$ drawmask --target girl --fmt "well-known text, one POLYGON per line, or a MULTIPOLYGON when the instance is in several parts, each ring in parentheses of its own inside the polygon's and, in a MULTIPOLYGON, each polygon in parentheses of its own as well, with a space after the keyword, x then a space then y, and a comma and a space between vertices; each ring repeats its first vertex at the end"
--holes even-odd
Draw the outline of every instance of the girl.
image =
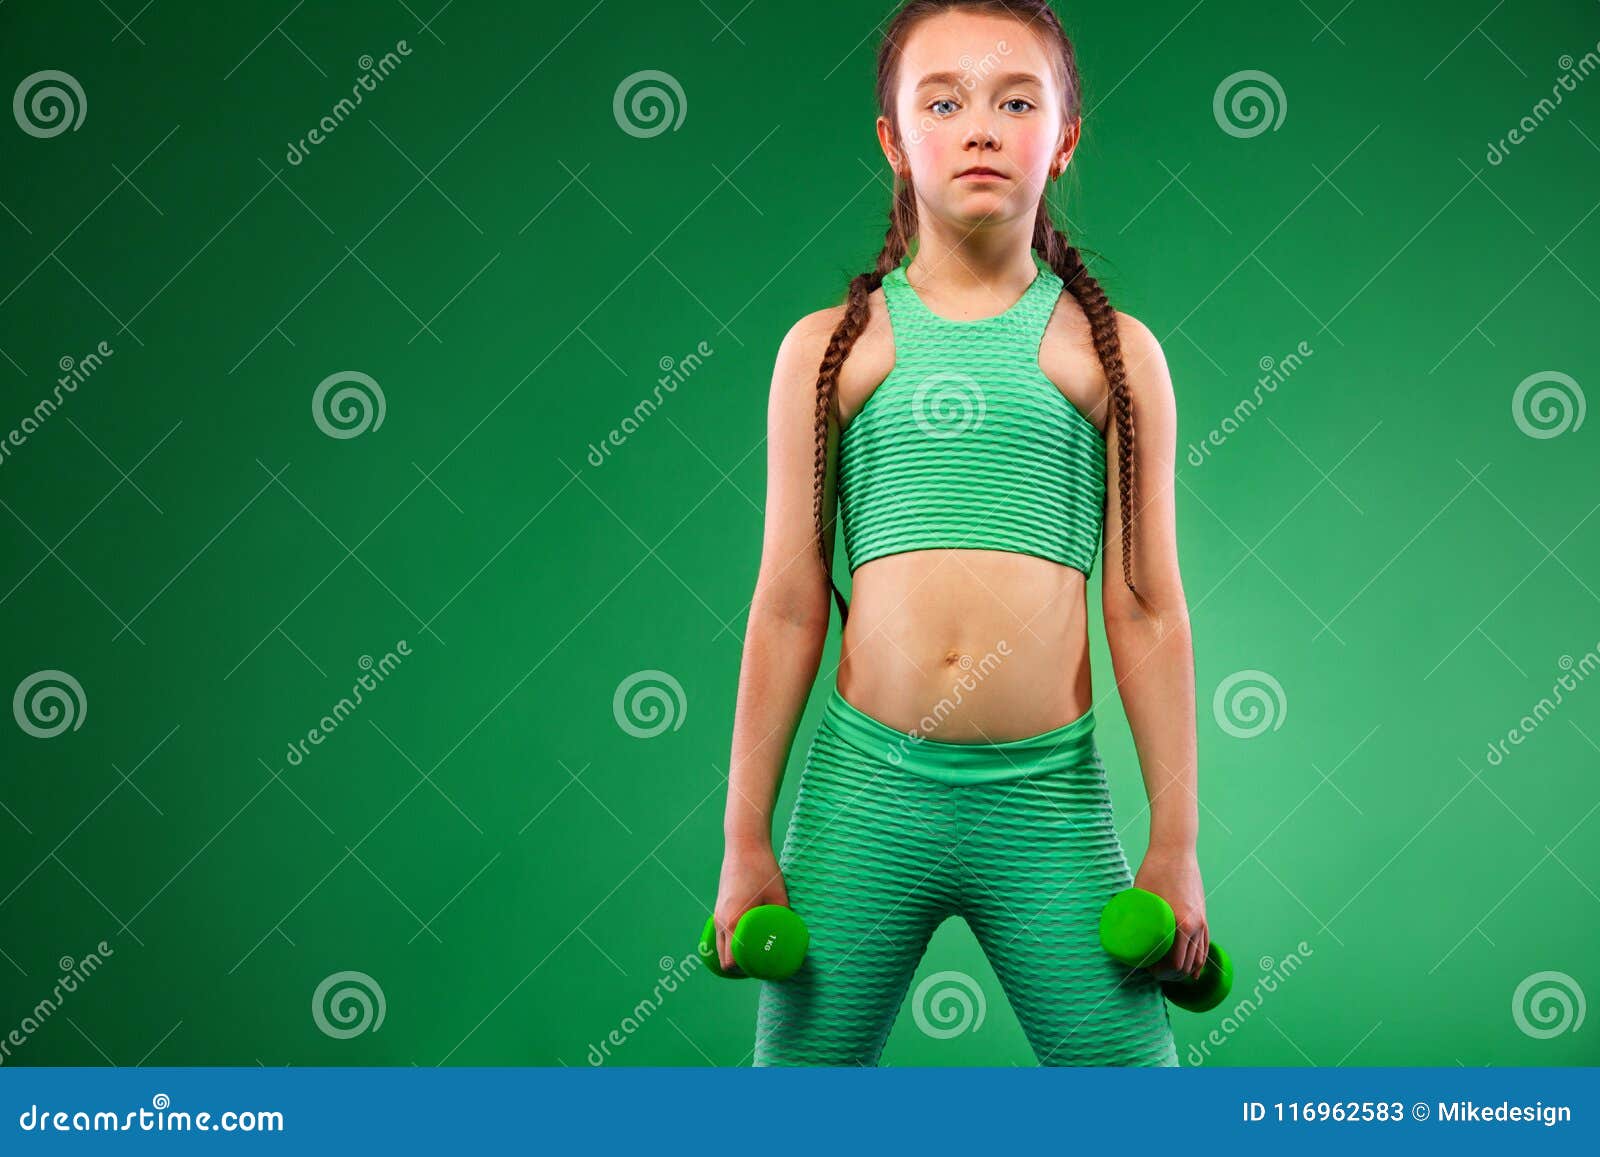
POLYGON ((995 971, 1040 1064, 1177 1065, 1174 1041, 1156 970, 1125 968, 1100 949, 1097 918, 1107 898, 1133 884, 1161 895, 1174 907, 1179 935, 1163 968, 1198 976, 1209 947, 1197 857, 1196 736, 1191 637, 1177 562, 1173 502, 1175 403, 1161 348, 1143 324, 1114 310, 1067 237, 1052 224, 1043 191, 1064 172, 1080 135, 1080 91, 1073 48, 1046 0, 911 0, 896 13, 877 56, 878 137, 895 179, 889 230, 872 271, 853 278, 845 304, 801 318, 780 344, 769 402, 769 479, 763 549, 743 653, 725 819, 725 851, 715 918, 721 963, 733 968, 728 937, 741 914, 759 903, 792 905, 812 933, 805 964, 789 980, 761 983, 755 1064, 875 1064, 933 930, 952 914, 967 920, 995 971), (1149 848, 1134 878, 1119 841, 1093 726, 1086 592, 1103 528, 1108 565, 1101 576, 1106 635, 1149 799, 1149 848), (770 825, 784 767, 826 641, 830 586, 844 625, 838 677, 806 759, 779 866, 770 825), (835 514, 841 525, 854 587, 849 605, 831 579, 835 514))

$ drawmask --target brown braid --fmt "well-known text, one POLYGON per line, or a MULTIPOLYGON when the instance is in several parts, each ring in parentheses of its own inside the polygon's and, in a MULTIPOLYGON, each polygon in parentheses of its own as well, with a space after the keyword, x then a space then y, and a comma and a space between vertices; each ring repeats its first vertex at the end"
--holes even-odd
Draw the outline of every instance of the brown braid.
MULTIPOLYGON (((1137 491, 1133 456, 1135 440, 1131 399, 1114 310, 1101 286, 1089 272, 1079 251, 1053 223, 1046 198, 1041 197, 1031 244, 1074 296, 1090 323, 1093 343, 1108 382, 1118 443, 1122 567, 1125 583, 1143 609, 1151 609, 1132 579, 1132 544, 1137 491)), ((815 417, 814 520, 819 555, 843 623, 847 621, 848 604, 832 577, 831 526, 824 526, 823 516, 829 434, 839 423, 837 387, 840 370, 868 321, 868 297, 904 258, 917 231, 916 196, 909 180, 896 175, 889 227, 872 271, 856 275, 849 284, 846 309, 830 339, 819 368, 815 417)), ((876 95, 880 113, 895 125, 895 91, 902 49, 912 29, 925 18, 952 10, 1010 16, 1042 32, 1058 50, 1065 122, 1078 120, 1082 92, 1073 46, 1047 0, 908 0, 892 19, 878 53, 876 95)), ((898 149, 901 138, 896 124, 895 142, 898 149)))
POLYGON ((1115 312, 1101 286, 1089 272, 1079 252, 1051 220, 1047 203, 1041 198, 1036 224, 1033 244, 1076 299, 1090 322, 1093 343, 1107 379, 1111 401, 1111 420, 1116 423, 1121 523, 1121 560, 1125 584, 1146 613, 1152 608, 1134 583, 1132 572, 1132 527, 1137 505, 1137 479, 1133 460, 1134 430, 1131 399, 1115 312))

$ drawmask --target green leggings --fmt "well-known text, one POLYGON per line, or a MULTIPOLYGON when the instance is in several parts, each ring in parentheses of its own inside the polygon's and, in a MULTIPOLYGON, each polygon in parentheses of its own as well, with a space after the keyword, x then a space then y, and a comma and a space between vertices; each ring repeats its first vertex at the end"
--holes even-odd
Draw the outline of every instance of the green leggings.
MULTIPOLYGON (((1098 914, 1108 898, 1133 882, 1116 830, 1105 773, 1095 741, 1092 710, 1070 724, 1026 739, 996 743, 952 743, 908 736, 849 704, 835 688, 808 751, 780 860, 790 901, 810 929, 810 946, 801 970, 786 980, 760 982, 755 1065, 876 1065, 932 932, 947 918, 959 914, 974 931, 1041 1065, 1178 1065, 1166 1002, 1153 974, 1112 960, 1098 944, 1098 914)), ((925 981, 916 998, 916 1023, 932 1037, 950 1036, 975 1025, 988 1000, 976 978, 951 973, 925 981), (949 1013, 959 1005, 962 1021, 952 1026, 949 1013)))

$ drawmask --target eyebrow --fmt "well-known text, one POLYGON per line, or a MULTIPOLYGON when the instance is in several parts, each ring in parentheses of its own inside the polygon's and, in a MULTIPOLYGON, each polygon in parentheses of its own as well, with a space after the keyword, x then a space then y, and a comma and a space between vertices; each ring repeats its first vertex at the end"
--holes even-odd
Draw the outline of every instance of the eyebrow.
MULTIPOLYGON (((941 71, 927 74, 917 84, 916 89, 937 85, 959 85, 968 73, 941 71)), ((1030 83, 1036 85, 1042 85, 1040 79, 1032 73, 1023 71, 1013 71, 996 74, 992 78, 997 84, 1004 85, 1015 83, 1030 83)))

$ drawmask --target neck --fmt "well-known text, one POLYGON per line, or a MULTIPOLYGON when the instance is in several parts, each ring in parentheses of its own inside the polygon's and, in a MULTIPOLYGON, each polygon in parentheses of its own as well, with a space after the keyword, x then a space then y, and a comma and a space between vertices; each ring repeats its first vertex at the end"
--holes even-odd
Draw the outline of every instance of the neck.
POLYGON ((916 256, 908 269, 908 277, 918 285, 951 297, 995 295, 1013 301, 1033 280, 1037 272, 1032 249, 1032 221, 1022 219, 991 228, 969 229, 963 226, 953 230, 928 216, 927 225, 919 230, 916 256))

